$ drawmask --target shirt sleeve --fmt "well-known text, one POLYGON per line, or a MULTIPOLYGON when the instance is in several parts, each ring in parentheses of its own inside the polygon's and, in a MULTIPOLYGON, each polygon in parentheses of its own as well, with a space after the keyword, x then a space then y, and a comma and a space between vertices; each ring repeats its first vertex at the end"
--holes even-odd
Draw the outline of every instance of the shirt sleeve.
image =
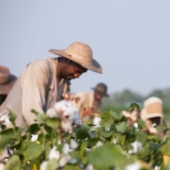
POLYGON ((48 69, 45 62, 43 62, 39 61, 41 62, 37 62, 29 64, 24 71, 22 77, 22 88, 23 92, 22 101, 22 113, 28 125, 35 123, 35 120, 36 116, 30 111, 33 109, 40 113, 44 113, 43 108, 44 106, 46 101, 45 100, 46 88, 48 80, 48 69))

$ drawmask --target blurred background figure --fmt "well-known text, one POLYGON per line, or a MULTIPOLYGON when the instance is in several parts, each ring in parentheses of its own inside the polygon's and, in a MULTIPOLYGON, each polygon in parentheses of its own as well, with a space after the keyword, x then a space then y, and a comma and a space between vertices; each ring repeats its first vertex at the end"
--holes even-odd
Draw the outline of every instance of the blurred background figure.
POLYGON ((0 106, 6 98, 8 94, 12 88, 17 79, 17 77, 11 74, 10 75, 10 71, 7 67, 3 66, 0 66, 0 106))
POLYGON ((74 106, 75 106, 79 109, 79 113, 83 121, 83 122, 89 119, 94 116, 94 113, 98 113, 99 114, 102 109, 102 101, 103 97, 109 97, 109 95, 107 93, 107 88, 106 84, 102 83, 99 83, 95 86, 97 87, 92 88, 93 92, 80 92, 76 94, 75 95, 73 101, 74 106))
POLYGON ((140 114, 141 119, 145 122, 145 126, 146 126, 144 130, 145 131, 151 134, 155 134, 158 133, 156 127, 162 124, 163 122, 164 124, 163 120, 164 116, 163 113, 162 100, 160 98, 156 97, 149 97, 148 99, 144 101, 144 106, 142 110, 141 111, 141 116, 140 114))

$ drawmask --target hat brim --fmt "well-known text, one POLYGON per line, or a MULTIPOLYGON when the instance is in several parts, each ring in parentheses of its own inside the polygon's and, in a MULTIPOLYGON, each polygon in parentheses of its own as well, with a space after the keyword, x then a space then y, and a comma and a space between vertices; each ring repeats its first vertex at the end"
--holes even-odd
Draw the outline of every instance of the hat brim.
POLYGON ((0 95, 7 95, 9 93, 17 79, 17 77, 13 75, 10 75, 9 77, 9 81, 8 82, 4 84, 0 84, 0 95))
POLYGON ((66 53, 65 50, 62 50, 52 49, 48 51, 52 53, 53 53, 53 54, 61 56, 73 61, 79 64, 83 67, 89 70, 102 74, 102 68, 98 62, 96 60, 92 59, 92 63, 89 64, 85 63, 81 60, 75 59, 74 56, 72 56, 66 53))
POLYGON ((93 90, 98 93, 102 95, 103 96, 108 97, 110 96, 106 93, 107 94, 103 94, 103 93, 99 91, 94 88, 90 88, 93 90))

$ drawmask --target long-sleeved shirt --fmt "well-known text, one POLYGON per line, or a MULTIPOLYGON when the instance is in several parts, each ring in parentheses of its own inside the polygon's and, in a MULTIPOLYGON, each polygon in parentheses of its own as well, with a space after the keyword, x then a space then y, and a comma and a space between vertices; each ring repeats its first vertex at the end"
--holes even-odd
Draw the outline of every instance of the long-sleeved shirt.
POLYGON ((12 110, 16 115, 17 116, 16 121, 16 125, 20 127, 24 127, 25 125, 29 125, 35 123, 35 115, 30 111, 33 109, 40 113, 46 113, 49 107, 50 108, 54 106, 55 102, 56 102, 62 99, 62 95, 63 93, 68 91, 69 87, 69 81, 64 79, 63 79, 59 82, 56 75, 57 75, 57 68, 58 60, 53 58, 48 58, 50 59, 41 59, 34 61, 27 65, 23 72, 21 76, 17 81, 4 102, 0 107, 0 113, 1 115, 8 114, 8 109, 12 110))

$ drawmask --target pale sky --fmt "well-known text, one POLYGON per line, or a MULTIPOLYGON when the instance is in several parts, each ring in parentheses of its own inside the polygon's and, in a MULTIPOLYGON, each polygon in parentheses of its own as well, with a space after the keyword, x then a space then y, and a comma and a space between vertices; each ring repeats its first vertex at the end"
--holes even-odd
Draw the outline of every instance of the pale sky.
POLYGON ((89 71, 83 75, 78 79, 72 81, 71 91, 75 93, 81 91, 91 91, 91 87, 93 87, 100 82, 105 82, 108 86, 108 92, 111 93, 128 89, 144 95, 149 93, 154 89, 170 88, 170 81, 169 77, 170 69, 170 0, 106 0, 39 0, 0 0, 0 65, 8 66, 13 74, 20 76, 25 66, 30 62, 39 58, 57 57, 47 51, 52 48, 59 49, 66 49, 72 42, 79 41, 87 44, 93 49, 93 58, 97 60, 103 67, 103 75, 89 71))

